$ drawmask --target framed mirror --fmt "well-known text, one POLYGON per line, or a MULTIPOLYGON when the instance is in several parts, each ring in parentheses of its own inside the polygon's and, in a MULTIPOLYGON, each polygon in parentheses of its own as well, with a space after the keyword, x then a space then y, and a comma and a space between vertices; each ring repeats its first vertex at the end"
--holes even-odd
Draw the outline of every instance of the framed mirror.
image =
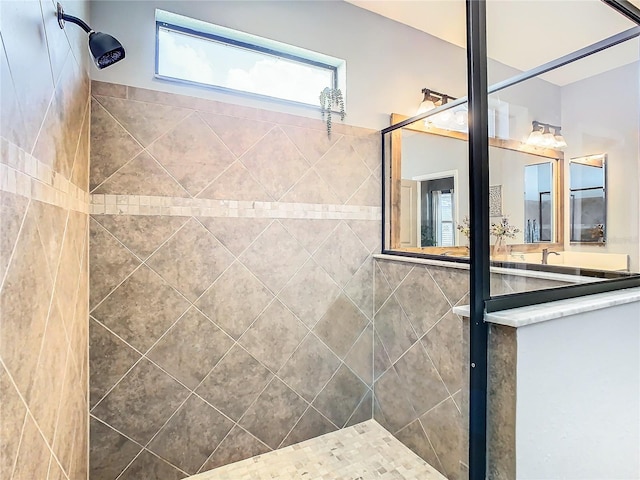
MULTIPOLYGON (((385 219, 388 235, 385 239, 385 249, 420 254, 462 257, 469 256, 469 239, 468 218, 469 214, 468 147, 466 134, 426 125, 422 122, 415 122, 392 132, 388 143, 390 163, 388 168, 389 188, 385 190, 385 219)), ((519 141, 493 138, 489 139, 490 161, 490 220, 492 224, 507 220, 516 232, 504 239, 509 254, 516 253, 515 260, 522 259, 524 254, 541 252, 543 248, 561 250, 564 243, 563 204, 564 168, 562 152, 550 149, 536 148, 519 141)), ((407 118, 393 113, 392 124, 407 118)))
POLYGON ((589 243, 602 244, 606 242, 607 227, 606 223, 607 211, 606 186, 606 153, 584 157, 572 158, 569 163, 569 202, 570 206, 569 223, 570 243, 589 243))
POLYGON ((542 163, 524 165, 524 199, 525 203, 524 232, 524 243, 531 244, 547 242, 552 242, 554 237, 554 209, 555 197, 553 176, 554 165, 551 161, 542 163))

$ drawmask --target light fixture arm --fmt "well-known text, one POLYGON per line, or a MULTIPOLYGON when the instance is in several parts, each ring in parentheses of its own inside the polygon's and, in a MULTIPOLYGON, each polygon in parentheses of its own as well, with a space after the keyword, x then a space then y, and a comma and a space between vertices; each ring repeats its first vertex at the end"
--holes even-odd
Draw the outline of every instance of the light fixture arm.
POLYGON ((64 29, 65 22, 69 22, 77 25, 81 27, 85 32, 89 34, 94 32, 88 24, 79 18, 69 15, 65 14, 62 6, 59 2, 57 5, 57 11, 58 23, 61 29, 64 29))

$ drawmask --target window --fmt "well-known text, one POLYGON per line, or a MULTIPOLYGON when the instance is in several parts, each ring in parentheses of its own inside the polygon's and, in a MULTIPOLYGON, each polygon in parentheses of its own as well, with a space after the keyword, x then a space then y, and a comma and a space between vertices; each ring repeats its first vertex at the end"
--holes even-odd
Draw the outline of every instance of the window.
POLYGON ((192 83, 227 91, 256 95, 319 107, 319 96, 324 87, 341 88, 345 97, 345 61, 282 43, 163 11, 156 10, 156 78, 192 83))

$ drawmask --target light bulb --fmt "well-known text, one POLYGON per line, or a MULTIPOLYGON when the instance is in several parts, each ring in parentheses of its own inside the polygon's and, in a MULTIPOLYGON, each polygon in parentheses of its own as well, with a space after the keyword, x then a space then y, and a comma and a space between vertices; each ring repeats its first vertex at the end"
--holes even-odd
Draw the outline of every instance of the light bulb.
POLYGON ((560 128, 556 128, 554 132, 554 137, 555 143, 554 148, 560 149, 565 147, 568 145, 567 144, 563 136, 562 136, 560 128))
POLYGON ((455 113, 455 120, 456 124, 460 126, 464 126, 466 124, 467 120, 467 115, 465 111, 459 111, 455 113))
POLYGON ((541 146, 542 144, 542 139, 543 135, 541 131, 539 130, 534 130, 529 136, 527 140, 527 143, 531 145, 537 146, 541 146))
POLYGON ((417 112, 417 115, 424 113, 431 110, 435 108, 435 105, 433 101, 426 99, 428 100, 423 100, 420 105, 417 112))
POLYGON ((439 117, 439 121, 446 125, 447 124, 452 120, 453 116, 452 112, 449 110, 445 110, 447 111, 442 112, 438 115, 439 117))
POLYGON ((548 126, 544 126, 544 130, 542 135, 541 144, 546 147, 552 147, 555 145, 556 141, 554 136, 550 131, 548 126))

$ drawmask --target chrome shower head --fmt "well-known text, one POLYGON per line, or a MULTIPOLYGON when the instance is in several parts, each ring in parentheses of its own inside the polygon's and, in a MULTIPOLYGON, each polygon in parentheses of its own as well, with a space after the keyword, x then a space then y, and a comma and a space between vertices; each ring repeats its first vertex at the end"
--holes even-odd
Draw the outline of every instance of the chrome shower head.
POLYGON ((88 42, 90 52, 98 69, 102 69, 111 65, 125 58, 125 50, 119 41, 109 34, 93 31, 87 23, 76 17, 65 14, 63 9, 60 3, 57 3, 57 11, 58 21, 60 28, 64 28, 66 22, 70 22, 80 26, 89 36, 88 42))

